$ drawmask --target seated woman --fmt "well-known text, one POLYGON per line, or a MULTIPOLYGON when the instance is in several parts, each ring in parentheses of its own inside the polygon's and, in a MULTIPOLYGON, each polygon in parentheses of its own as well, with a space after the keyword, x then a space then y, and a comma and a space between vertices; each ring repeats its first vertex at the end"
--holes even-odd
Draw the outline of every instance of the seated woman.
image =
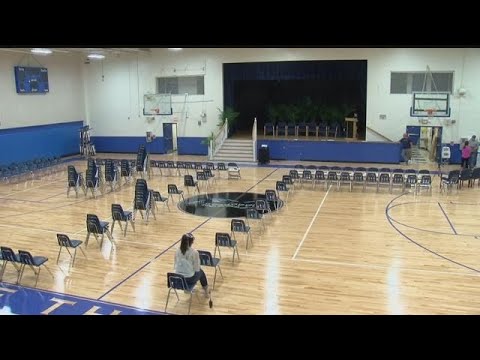
POLYGON ((175 256, 174 268, 176 273, 184 276, 190 290, 197 282, 199 279, 205 293, 205 297, 209 296, 208 282, 204 271, 200 267, 200 260, 198 251, 192 248, 192 245, 195 238, 192 234, 189 233, 182 236, 180 248, 177 249, 175 256))

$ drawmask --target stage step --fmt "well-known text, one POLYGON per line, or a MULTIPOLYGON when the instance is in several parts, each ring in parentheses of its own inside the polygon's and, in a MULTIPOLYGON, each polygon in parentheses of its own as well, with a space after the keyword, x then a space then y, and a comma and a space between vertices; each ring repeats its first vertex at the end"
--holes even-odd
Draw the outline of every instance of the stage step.
POLYGON ((252 140, 237 140, 227 139, 222 146, 217 152, 215 156, 214 155, 214 160, 218 161, 227 162, 250 162, 254 161, 253 144, 252 140))

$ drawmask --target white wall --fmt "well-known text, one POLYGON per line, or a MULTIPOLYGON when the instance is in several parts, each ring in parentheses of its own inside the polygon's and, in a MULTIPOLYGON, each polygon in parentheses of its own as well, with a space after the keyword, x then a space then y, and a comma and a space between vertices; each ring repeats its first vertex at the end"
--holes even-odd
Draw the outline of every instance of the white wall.
MULTIPOLYGON (((150 55, 130 56, 103 60, 103 82, 102 77, 102 62, 83 65, 84 71, 87 117, 93 128, 94 135, 107 136, 144 136, 146 131, 152 131, 158 136, 162 136, 162 121, 178 120, 178 136, 206 136, 217 129, 218 111, 223 105, 223 87, 222 64, 232 62, 315 60, 368 60, 367 93, 367 125, 390 139, 399 139, 405 130, 405 125, 418 125, 418 118, 410 118, 411 95, 390 95, 390 71, 425 71, 428 65, 432 71, 454 71, 454 90, 462 86, 469 91, 464 98, 452 97, 452 119, 457 120, 456 125, 444 127, 444 141, 456 140, 461 136, 480 133, 476 118, 480 111, 480 84, 477 80, 480 74, 480 49, 301 49, 240 49, 236 48, 204 49, 198 48, 172 52, 165 49, 153 49, 150 55), (174 115, 168 118, 159 116, 152 122, 148 122, 142 114, 144 92, 155 92, 155 76, 205 75, 205 96, 189 96, 185 105, 183 95, 174 96, 174 115), (200 115, 204 110, 207 115, 206 121, 202 123, 200 115), (379 114, 386 114, 386 120, 379 120, 379 114)), ((444 125, 442 120, 434 120, 432 125, 444 125)), ((367 133, 367 140, 377 140, 367 133)))
POLYGON ((83 83, 81 73, 80 61, 78 57, 58 56, 37 56, 33 59, 30 55, 0 51, 0 129, 30 126, 85 120, 85 107, 83 83), (49 94, 16 94, 14 67, 18 65, 31 66, 43 66, 48 69, 49 87, 49 94))

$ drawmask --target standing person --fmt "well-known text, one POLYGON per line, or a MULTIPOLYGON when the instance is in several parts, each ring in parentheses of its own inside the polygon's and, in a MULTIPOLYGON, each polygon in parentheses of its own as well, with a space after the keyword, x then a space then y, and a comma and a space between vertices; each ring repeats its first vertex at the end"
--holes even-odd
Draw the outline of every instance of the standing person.
POLYGON ((407 133, 404 133, 402 139, 400 139, 401 149, 401 155, 407 165, 411 158, 412 151, 411 148, 413 142, 412 141, 409 137, 407 133))
POLYGON ((462 161, 461 166, 463 169, 467 169, 469 165, 469 161, 471 154, 471 148, 469 145, 469 141, 465 141, 462 151, 462 161))
POLYGON ((204 291, 207 298, 209 295, 208 282, 205 274, 200 265, 200 260, 198 251, 192 248, 192 245, 195 238, 192 234, 188 233, 183 235, 181 241, 180 248, 178 248, 175 254, 175 260, 174 264, 175 272, 184 276, 186 282, 190 289, 192 289, 199 279, 204 291))
POLYGON ((469 166, 470 168, 474 168, 476 166, 477 160, 478 148, 479 144, 477 138, 476 140, 476 135, 473 135, 469 141, 469 145, 471 148, 471 152, 469 166))

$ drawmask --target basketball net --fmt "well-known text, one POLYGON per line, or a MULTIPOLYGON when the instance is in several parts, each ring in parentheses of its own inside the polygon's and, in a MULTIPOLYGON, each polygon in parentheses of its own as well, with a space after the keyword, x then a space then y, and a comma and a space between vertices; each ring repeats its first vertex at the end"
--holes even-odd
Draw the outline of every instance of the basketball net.
POLYGON ((434 116, 435 112, 435 110, 433 109, 427 109, 426 112, 427 110, 427 114, 428 118, 432 118, 434 116))

